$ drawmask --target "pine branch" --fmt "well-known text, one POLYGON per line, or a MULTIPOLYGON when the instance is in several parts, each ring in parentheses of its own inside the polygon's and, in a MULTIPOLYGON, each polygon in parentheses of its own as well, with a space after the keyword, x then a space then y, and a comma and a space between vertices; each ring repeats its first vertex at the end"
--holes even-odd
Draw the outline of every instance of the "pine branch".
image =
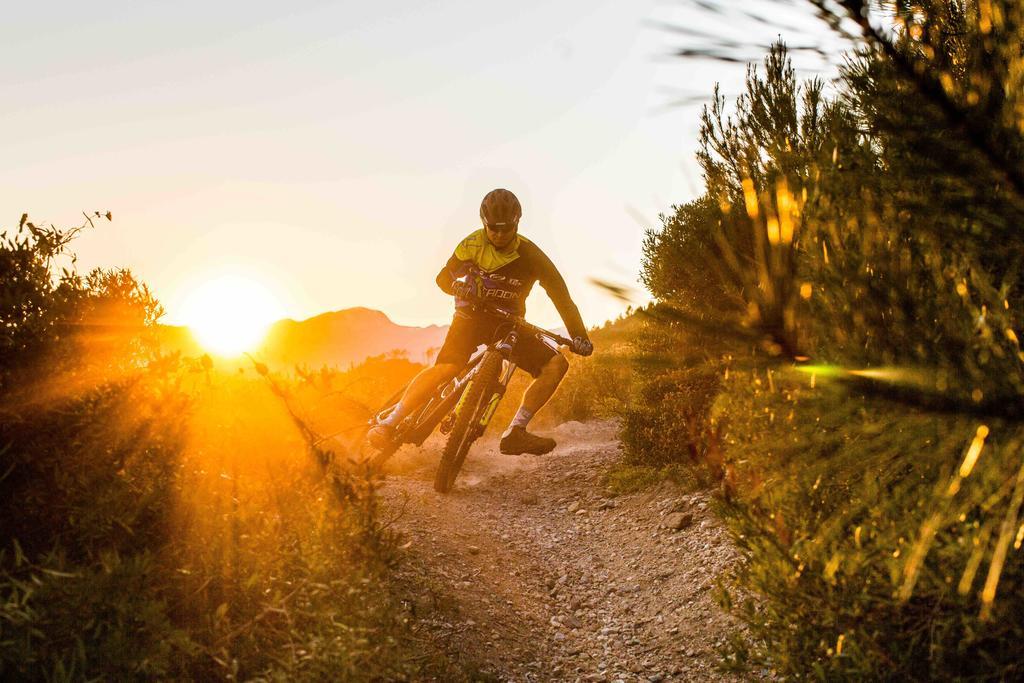
MULTIPOLYGON (((904 78, 915 87, 922 96, 936 107, 952 129, 962 132, 967 143, 984 157, 991 167, 993 173, 1011 188, 1018 203, 1024 204, 1024 172, 1018 167, 1010 163, 999 153, 990 131, 995 128, 999 138, 1006 139, 1015 133, 996 121, 987 119, 984 126, 971 117, 969 111, 957 104, 948 94, 938 78, 929 74, 925 60, 913 59, 900 50, 869 21, 869 8, 863 0, 838 0, 839 4, 846 12, 847 17, 858 25, 864 40, 879 47, 904 78)), ((819 11, 819 15, 835 17, 836 21, 826 21, 834 30, 838 30, 838 18, 823 0, 807 0, 819 11)))

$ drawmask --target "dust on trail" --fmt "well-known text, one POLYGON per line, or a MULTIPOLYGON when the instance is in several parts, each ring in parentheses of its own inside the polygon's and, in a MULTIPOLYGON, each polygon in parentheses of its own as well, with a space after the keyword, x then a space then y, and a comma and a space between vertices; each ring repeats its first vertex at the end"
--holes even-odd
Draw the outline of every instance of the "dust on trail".
POLYGON ((636 494, 607 499, 600 482, 602 474, 621 456, 612 422, 572 423, 554 430, 559 446, 547 456, 501 456, 493 437, 475 443, 452 493, 438 495, 431 486, 442 441, 428 441, 421 449, 406 448, 393 458, 387 482, 381 493, 386 514, 400 515, 395 523, 408 546, 397 580, 418 633, 446 651, 468 678, 517 681, 576 680, 616 681, 729 680, 716 670, 717 648, 737 626, 715 603, 710 592, 716 577, 738 558, 727 535, 709 509, 707 493, 686 494, 668 483, 636 494))

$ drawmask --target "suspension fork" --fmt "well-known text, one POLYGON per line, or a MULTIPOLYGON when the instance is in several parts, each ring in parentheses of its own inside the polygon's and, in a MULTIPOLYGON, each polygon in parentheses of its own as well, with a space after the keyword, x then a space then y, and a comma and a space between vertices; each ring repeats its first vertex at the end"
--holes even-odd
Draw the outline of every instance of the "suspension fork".
POLYGON ((481 432, 486 428, 506 390, 508 384, 516 368, 516 364, 506 358, 502 372, 479 422, 479 428, 481 432))
MULTIPOLYGON (((499 351, 503 358, 503 368, 496 385, 490 396, 477 424, 478 433, 482 433, 493 415, 517 366, 514 362, 510 360, 511 354, 518 341, 518 329, 514 326, 500 342, 491 345, 487 350, 499 351)), ((468 383, 453 412, 457 416, 464 408, 464 398, 468 393, 468 383)), ((475 373, 471 372, 466 378, 470 382, 474 381, 475 373)))
POLYGON ((493 416, 498 404, 505 393, 508 384, 517 366, 511 359, 511 355, 518 341, 519 330, 514 325, 504 338, 493 346, 495 350, 501 353, 503 360, 503 369, 489 399, 488 403, 479 420, 478 429, 482 433, 493 416))

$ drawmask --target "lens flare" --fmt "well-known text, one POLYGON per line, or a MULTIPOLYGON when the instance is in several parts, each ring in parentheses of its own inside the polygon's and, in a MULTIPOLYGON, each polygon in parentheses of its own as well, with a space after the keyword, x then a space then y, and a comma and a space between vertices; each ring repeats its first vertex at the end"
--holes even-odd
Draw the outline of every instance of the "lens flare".
POLYGON ((187 298, 183 307, 182 318, 203 347, 216 354, 226 356, 235 356, 252 349, 261 342, 268 326, 283 315, 281 304, 265 287, 250 279, 235 275, 225 275, 210 280, 196 288, 187 298))

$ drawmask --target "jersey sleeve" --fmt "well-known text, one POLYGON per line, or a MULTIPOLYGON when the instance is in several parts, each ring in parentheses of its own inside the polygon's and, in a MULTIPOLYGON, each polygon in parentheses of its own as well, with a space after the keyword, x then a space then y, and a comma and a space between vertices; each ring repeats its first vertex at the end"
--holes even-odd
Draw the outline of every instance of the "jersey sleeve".
POLYGON ((453 285, 456 280, 466 274, 472 264, 474 250, 478 247, 479 237, 477 233, 473 233, 460 242, 446 264, 438 274, 435 280, 440 289, 448 295, 454 295, 453 285))
POLYGON ((454 274, 460 269, 460 262, 453 253, 445 265, 438 274, 436 278, 436 283, 443 292, 449 295, 454 295, 453 285, 458 276, 454 274))
POLYGON ((589 339, 586 328, 578 309, 571 297, 564 279, 546 254, 533 244, 537 251, 538 277, 539 282, 555 306, 571 337, 583 337, 589 339))

